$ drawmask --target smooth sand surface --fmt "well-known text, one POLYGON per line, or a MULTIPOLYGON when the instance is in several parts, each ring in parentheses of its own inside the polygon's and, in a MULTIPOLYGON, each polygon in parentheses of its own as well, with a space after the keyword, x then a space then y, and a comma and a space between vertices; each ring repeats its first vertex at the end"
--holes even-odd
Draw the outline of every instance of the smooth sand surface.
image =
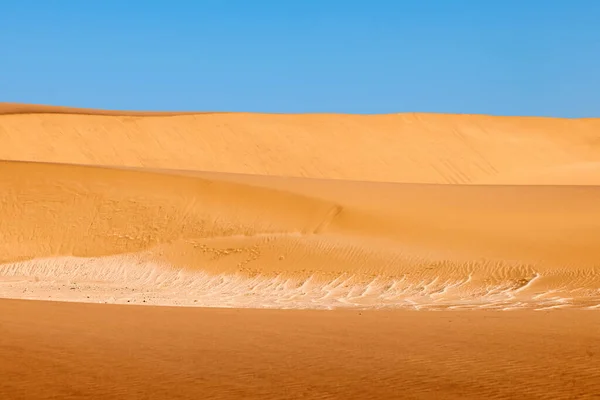
POLYGON ((223 397, 303 398, 593 398, 599 391, 598 351, 600 295, 600 119, 566 119, 423 114, 362 115, 120 112, 0 103, 0 299, 0 367, 0 398, 61 398, 161 398, 223 397), (125 307, 117 304, 132 304, 188 307, 125 307), (6 298, 63 301, 41 302, 14 301, 6 298))
POLYGON ((566 184, 573 174, 580 184, 600 184, 600 137, 600 119, 565 119, 522 117, 498 117, 479 115, 407 114, 366 115, 312 114, 291 115, 238 113, 151 114, 53 108, 0 103, 0 159, 206 171, 386 182, 463 184, 494 183, 536 184, 536 176, 547 174, 556 169, 563 171, 556 176, 556 182, 546 176, 544 183, 566 184), (581 168, 585 171, 585 178, 579 178, 581 168))
POLYGON ((2 300, 0 309, 0 398, 13 400, 52 399, 358 399, 599 399, 600 393, 600 314, 592 311, 512 312, 303 311, 293 310, 231 310, 80 304, 2 300))

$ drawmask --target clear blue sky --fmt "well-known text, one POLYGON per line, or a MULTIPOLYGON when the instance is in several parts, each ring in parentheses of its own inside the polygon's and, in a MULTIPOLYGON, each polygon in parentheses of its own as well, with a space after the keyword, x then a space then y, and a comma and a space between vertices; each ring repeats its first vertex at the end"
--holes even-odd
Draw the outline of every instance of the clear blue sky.
POLYGON ((117 109, 257 111, 270 112, 345 112, 352 113, 435 112, 562 116, 567 117, 600 116, 600 1, 590 0, 259 0, 2 0, 0 6, 0 101, 36 103, 117 109))

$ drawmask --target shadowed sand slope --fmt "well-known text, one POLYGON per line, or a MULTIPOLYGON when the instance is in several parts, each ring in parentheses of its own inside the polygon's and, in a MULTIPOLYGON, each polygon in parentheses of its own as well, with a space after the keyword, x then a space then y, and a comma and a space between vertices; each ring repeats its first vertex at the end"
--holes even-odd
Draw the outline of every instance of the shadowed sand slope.
POLYGON ((318 311, 234 310, 120 306, 0 300, 0 398, 13 400, 78 399, 267 399, 582 399, 597 399, 600 391, 600 313, 577 311, 491 313, 487 312, 318 311))
POLYGON ((358 115, 313 114, 307 115, 250 114, 246 113, 197 113, 193 114, 118 112, 5 103, 0 106, 0 159, 223 172, 351 180, 420 183, 501 183, 536 184, 540 176, 545 184, 600 184, 600 119, 565 119, 422 114, 358 115))
POLYGON ((194 172, 125 170, 112 168, 0 161, 0 255, 3 297, 53 298, 78 300, 200 305, 205 306, 323 308, 355 306, 468 307, 597 307, 600 303, 600 251, 600 187, 590 186, 474 186, 397 184, 282 178, 194 172))

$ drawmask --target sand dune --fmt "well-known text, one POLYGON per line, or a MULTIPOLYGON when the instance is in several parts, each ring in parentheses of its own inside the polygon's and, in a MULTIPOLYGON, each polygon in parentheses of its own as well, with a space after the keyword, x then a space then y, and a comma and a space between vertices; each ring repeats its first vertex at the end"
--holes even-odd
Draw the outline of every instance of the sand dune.
POLYGON ((0 361, 0 398, 20 399, 81 398, 402 398, 596 398, 598 382, 600 279, 600 120, 413 114, 381 115, 288 115, 232 113, 140 113, 0 103, 0 299, 0 361), (128 307, 65 302, 135 304, 185 307, 128 307), (21 299, 59 300, 64 302, 30 302, 21 299), (210 310, 191 307, 235 308, 231 310, 210 310), (336 309, 331 312, 289 309, 336 309))
POLYGON ((43 298, 211 306, 321 308, 356 306, 405 306, 421 308, 471 307, 597 307, 600 303, 600 254, 596 248, 600 240, 600 188, 591 186, 469 186, 378 183, 266 177, 196 172, 125 170, 113 168, 5 161, 0 163, 1 209, 0 221, 2 265, 0 273, 6 280, 1 289, 6 297, 43 298))
MULTIPOLYGON (((600 119, 566 119, 427 114, 349 115, 316 114, 298 115, 231 113, 162 114, 158 113, 120 112, 0 103, 0 159, 11 160, 171 169, 384 182, 477 184, 494 183, 537 184, 535 176, 574 165, 600 162, 600 119)), ((577 184, 598 182, 598 173, 586 170, 583 176, 574 175, 565 180, 562 173, 554 182, 551 173, 544 178, 544 184, 567 184, 572 177, 577 184)))
POLYGON ((507 118, 471 115, 291 115, 228 113, 169 114, 101 111, 55 107, 3 104, 0 117, 0 188, 0 295, 4 297, 209 306, 303 308, 368 307, 453 308, 513 308, 600 307, 600 187, 595 185, 600 177, 600 119, 567 120, 544 118, 507 118))

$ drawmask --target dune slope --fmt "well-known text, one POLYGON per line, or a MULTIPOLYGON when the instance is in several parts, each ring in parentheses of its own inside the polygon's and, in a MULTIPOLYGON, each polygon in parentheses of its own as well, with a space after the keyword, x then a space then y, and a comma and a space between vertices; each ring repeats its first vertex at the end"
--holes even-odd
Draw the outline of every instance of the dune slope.
POLYGON ((468 398, 595 399, 600 389, 600 314, 600 119, 511 118, 470 115, 278 115, 235 113, 142 113, 0 103, 0 399, 98 398, 111 399, 195 398, 326 399, 468 398), (72 304, 24 299, 115 304, 72 304), (160 305, 164 307, 126 307, 119 304, 160 305), (277 308, 286 310, 244 310, 240 308, 277 308))
POLYGON ((154 171, 6 161, 0 163, 0 242, 2 290, 4 297, 46 298, 160 304, 321 308, 356 306, 404 306, 420 308, 473 307, 597 307, 600 303, 600 253, 596 250, 600 239, 600 187, 589 186, 469 186, 375 183, 265 177, 195 172, 154 171))
POLYGON ((600 307, 600 168, 600 120, 412 114, 382 115, 288 115, 232 113, 153 113, 104 111, 2 103, 0 110, 0 290, 1 297, 130 303, 239 307, 326 308, 347 307, 476 308, 513 308, 600 307))
POLYGON ((351 180, 417 183, 500 184, 537 184, 537 177, 542 175, 544 184, 600 184, 600 173, 596 166, 600 159, 600 119, 565 119, 426 114, 354 115, 334 115, 328 114, 294 115, 233 113, 200 113, 190 114, 118 112, 0 103, 0 159, 98 165, 172 169, 351 180))

